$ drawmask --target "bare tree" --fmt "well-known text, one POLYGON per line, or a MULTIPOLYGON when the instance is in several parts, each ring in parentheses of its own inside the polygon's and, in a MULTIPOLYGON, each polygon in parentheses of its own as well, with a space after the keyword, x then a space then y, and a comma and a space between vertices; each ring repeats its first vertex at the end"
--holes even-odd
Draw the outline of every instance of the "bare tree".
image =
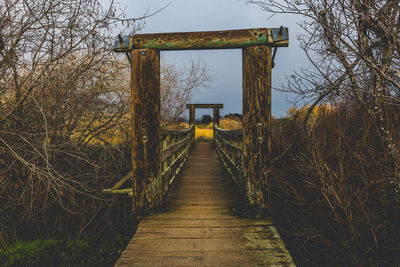
MULTIPOLYGON (((117 179, 126 174, 130 167, 129 152, 129 64, 112 53, 113 29, 122 23, 126 29, 134 32, 141 27, 141 18, 128 20, 113 0, 105 10, 100 0, 5 0, 0 3, 0 212, 0 245, 4 238, 17 237, 17 230, 21 225, 34 224, 39 233, 71 230, 71 234, 81 234, 85 229, 96 228, 87 226, 99 212, 102 207, 107 208, 110 204, 104 205, 98 193, 101 189, 111 185, 113 177, 117 179)), ((164 115, 165 119, 176 120, 185 109, 185 105, 195 90, 208 84, 210 77, 206 68, 201 62, 192 62, 186 66, 178 67, 174 64, 164 66, 162 72, 164 115)))
POLYGON ((257 4, 268 12, 301 15, 305 20, 300 24, 305 33, 298 36, 301 46, 315 68, 315 71, 303 71, 302 75, 293 76, 291 87, 296 93, 316 95, 332 95, 349 96, 354 98, 362 104, 371 99, 379 99, 400 104, 400 100, 394 96, 399 94, 400 86, 398 73, 399 61, 399 49, 400 39, 398 35, 399 25, 399 1, 347 1, 343 0, 285 1, 265 0, 263 1, 248 1, 257 4))
POLYGON ((375 1, 359 0, 355 1, 337 0, 287 1, 266 0, 260 1, 251 0, 250 3, 255 3, 268 12, 301 15, 304 19, 301 26, 305 33, 299 36, 301 46, 307 55, 314 68, 305 70, 291 76, 287 90, 309 99, 314 99, 314 103, 310 106, 309 115, 318 103, 330 99, 351 99, 360 105, 379 122, 378 130, 385 139, 387 146, 395 157, 399 152, 398 146, 393 141, 394 133, 390 131, 388 114, 385 109, 392 105, 400 105, 400 78, 399 74, 400 60, 400 37, 398 33, 400 29, 400 1, 375 1))
POLYGON ((280 144, 286 147, 289 139, 290 145, 277 158, 274 168, 279 196, 277 202, 284 203, 284 214, 292 214, 284 218, 290 226, 291 236, 304 237, 304 243, 299 246, 300 251, 309 242, 318 245, 313 248, 332 247, 338 258, 329 259, 340 265, 379 265, 382 260, 391 265, 398 261, 397 251, 399 240, 395 235, 394 225, 398 225, 398 219, 388 214, 398 213, 400 170, 398 109, 400 104, 400 87, 398 70, 400 66, 400 34, 400 0, 373 1, 359 0, 250 0, 268 12, 295 15, 302 17, 302 33, 297 36, 301 45, 313 67, 299 71, 290 77, 288 85, 284 90, 296 93, 300 98, 311 102, 305 117, 300 112, 294 117, 303 117, 303 125, 291 123, 291 129, 277 135, 276 141, 286 134, 288 138, 280 144), (314 108, 326 100, 336 104, 332 112, 321 112, 319 124, 307 132, 307 121, 314 108), (318 216, 324 225, 319 225, 307 217, 318 216), (283 174, 289 166, 294 166, 292 175, 283 174), (279 182, 280 175, 290 177, 291 181, 279 182), (284 198, 289 195, 295 196, 290 200, 284 198), (303 203, 300 209, 296 203, 303 203), (330 227, 325 225, 332 220, 330 227), (329 233, 334 228, 335 234, 329 233))
POLYGON ((187 65, 179 66, 174 63, 167 63, 163 62, 161 65, 161 116, 164 121, 174 122, 183 115, 186 109, 186 104, 189 103, 193 96, 193 94, 201 88, 208 87, 210 82, 213 80, 207 68, 200 60, 196 61, 190 60, 187 65))
POLYGON ((94 195, 97 188, 90 188, 86 182, 88 175, 95 183, 99 167, 86 150, 92 138, 99 138, 111 128, 122 123, 129 108, 127 102, 126 66, 118 62, 111 50, 113 39, 111 32, 115 25, 122 22, 134 32, 140 26, 135 19, 126 19, 123 13, 113 1, 105 10, 100 0, 5 0, 0 3, 0 150, 2 154, 0 161, 0 241, 3 234, 13 232, 9 227, 18 227, 18 223, 34 220, 39 212, 44 219, 49 215, 46 211, 54 201, 61 207, 73 214, 83 213, 76 199, 76 194, 94 195), (80 163, 86 166, 80 170, 80 163))

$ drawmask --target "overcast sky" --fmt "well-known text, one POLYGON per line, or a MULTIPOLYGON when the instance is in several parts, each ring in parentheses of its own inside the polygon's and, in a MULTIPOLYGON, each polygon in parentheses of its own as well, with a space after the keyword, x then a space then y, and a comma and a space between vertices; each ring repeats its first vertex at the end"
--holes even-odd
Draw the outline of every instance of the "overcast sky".
MULTIPOLYGON (((305 55, 298 45, 296 36, 300 31, 296 18, 288 15, 276 15, 269 19, 270 15, 255 5, 246 4, 246 0, 124 0, 120 0, 121 6, 126 8, 126 14, 130 17, 141 17, 147 10, 151 13, 169 4, 167 8, 146 20, 144 27, 139 33, 202 31, 240 29, 264 27, 270 28, 284 26, 289 28, 289 47, 278 49, 275 61, 275 67, 272 72, 272 86, 277 88, 286 83, 285 75, 290 76, 294 71, 299 69, 306 60, 305 55)), ((242 60, 241 49, 226 50, 176 51, 162 52, 162 56, 166 62, 173 62, 179 64, 186 62, 190 59, 201 59, 207 66, 214 79, 209 88, 202 89, 193 98, 193 103, 224 103, 222 115, 229 113, 242 113, 242 60)), ((289 107, 293 105, 293 97, 273 89, 272 96, 272 115, 276 117, 284 116, 289 107)), ((206 110, 202 112, 196 110, 196 118, 204 114, 212 114, 212 110, 206 110)))

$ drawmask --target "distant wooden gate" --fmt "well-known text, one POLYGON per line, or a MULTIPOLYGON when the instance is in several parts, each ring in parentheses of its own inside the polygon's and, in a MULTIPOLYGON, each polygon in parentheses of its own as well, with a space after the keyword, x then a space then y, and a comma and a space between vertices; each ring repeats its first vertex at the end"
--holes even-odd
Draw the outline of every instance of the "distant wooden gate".
POLYGON ((117 38, 114 51, 119 52, 130 53, 131 67, 131 97, 132 127, 133 195, 136 202, 142 194, 151 195, 146 190, 149 186, 147 177, 157 177, 160 173, 160 163, 161 159, 160 148, 160 51, 170 50, 225 49, 241 48, 243 59, 243 138, 242 147, 243 155, 242 164, 247 180, 249 193, 248 198, 257 206, 264 207, 265 199, 263 192, 267 191, 271 144, 271 70, 272 66, 271 55, 271 47, 288 47, 288 28, 264 28, 237 30, 202 32, 139 34, 117 38))
POLYGON ((189 123, 191 124, 195 124, 195 109, 198 108, 205 109, 212 108, 213 110, 213 121, 214 125, 219 125, 220 112, 219 111, 222 107, 223 109, 223 104, 188 104, 187 103, 186 108, 189 109, 189 123))

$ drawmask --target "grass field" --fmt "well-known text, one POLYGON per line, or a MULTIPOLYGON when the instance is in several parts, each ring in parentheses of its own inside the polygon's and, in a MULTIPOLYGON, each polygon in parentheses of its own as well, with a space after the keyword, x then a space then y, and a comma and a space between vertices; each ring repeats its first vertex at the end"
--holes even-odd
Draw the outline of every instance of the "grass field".
POLYGON ((213 123, 211 123, 206 125, 202 124, 196 124, 195 129, 195 139, 198 140, 212 140, 213 138, 213 123))
POLYGON ((204 129, 198 128, 196 125, 195 134, 195 139, 197 140, 201 139, 208 140, 212 140, 213 138, 213 129, 204 129))
MULTIPOLYGON (((212 140, 213 138, 213 123, 212 123, 204 125, 205 124, 196 124, 195 133, 195 139, 198 140, 212 140)), ((220 120, 220 127, 224 129, 234 130, 235 129, 240 129, 242 126, 242 122, 237 120, 235 120, 228 118, 224 118, 220 120)))

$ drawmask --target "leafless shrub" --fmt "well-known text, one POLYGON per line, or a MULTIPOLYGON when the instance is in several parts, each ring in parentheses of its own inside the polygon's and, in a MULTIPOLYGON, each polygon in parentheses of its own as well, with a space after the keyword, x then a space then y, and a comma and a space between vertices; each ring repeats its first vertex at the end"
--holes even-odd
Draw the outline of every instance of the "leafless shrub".
MULTIPOLYGON (((110 50, 112 42, 110 32, 116 23, 125 22, 133 32, 139 25, 132 19, 125 19, 123 14, 113 2, 105 10, 99 0, 48 0, 44 1, 30 0, 4 0, 0 5, 0 154, 0 238, 7 239, 17 238, 26 235, 46 235, 53 236, 60 233, 76 236, 88 230, 93 218, 106 217, 112 199, 103 199, 98 190, 110 185, 114 177, 124 175, 129 165, 129 144, 122 142, 120 146, 94 146, 92 140, 102 139, 113 128, 123 126, 129 109, 126 76, 128 66, 118 62, 110 50)), ((90 229, 100 230, 99 226, 90 229)))
MULTIPOLYGON (((0 3, 0 219, 0 243, 22 237, 53 237, 59 235, 75 237, 85 234, 97 234, 104 230, 111 231, 117 234, 122 231, 113 225, 129 213, 131 202, 129 198, 105 196, 100 190, 111 186, 128 172, 131 166, 129 98, 130 68, 127 62, 115 56, 111 49, 113 41, 112 30, 121 23, 133 33, 140 27, 140 19, 128 19, 113 1, 105 10, 100 0, 6 0, 0 3)), ((162 85, 163 117, 169 120, 177 121, 194 91, 199 87, 206 86, 211 79, 205 66, 199 62, 191 61, 188 66, 178 67, 174 64, 164 65, 162 71, 162 85)))
POLYGON ((298 112, 289 120, 277 120, 272 131, 275 156, 273 160, 273 206, 276 217, 286 233, 296 242, 297 256, 304 259, 303 264, 318 266, 347 266, 398 265, 399 234, 394 230, 399 226, 399 142, 399 93, 400 89, 398 72, 399 66, 399 18, 399 1, 381 1, 309 0, 289 1, 261 0, 248 2, 257 4, 271 14, 293 14, 303 18, 301 25, 303 32, 298 36, 301 46, 313 67, 299 71, 290 77, 284 91, 292 92, 309 104, 307 112, 298 112), (314 110, 323 102, 331 102, 338 105, 337 109, 318 117, 318 122, 310 127, 314 110))
MULTIPOLYGON (((400 225, 399 213, 400 205, 396 187, 392 179, 399 174, 398 166, 400 159, 390 155, 390 150, 386 147, 384 138, 374 131, 374 125, 380 123, 356 106, 347 103, 337 109, 319 114, 319 121, 310 134, 301 123, 281 122, 273 125, 273 152, 276 156, 291 143, 292 147, 285 155, 274 162, 272 173, 272 200, 273 214, 283 234, 289 241, 291 248, 297 259, 305 264, 315 266, 353 266, 392 265, 399 261, 400 236, 397 230, 400 225)), ((396 134, 393 140, 398 146, 400 143, 399 129, 400 123, 398 115, 400 110, 396 105, 387 109, 392 119, 389 127, 396 134)))
MULTIPOLYGON (((319 103, 341 99, 350 99, 369 112, 371 116, 375 116, 378 123, 376 129, 386 139, 386 145, 394 156, 399 153, 399 149, 392 141, 394 134, 387 127, 391 119, 386 111, 386 105, 399 105, 400 80, 398 70, 400 66, 400 37, 398 33, 400 30, 399 1, 372 1, 362 0, 354 1, 336 0, 288 1, 263 0, 248 2, 260 5, 265 11, 272 13, 293 14, 303 18, 301 25, 303 32, 298 38, 303 49, 313 67, 296 73, 290 77, 288 86, 284 90, 296 93, 299 98, 308 102, 312 100, 310 111, 319 103)), ((399 183, 399 177, 395 177, 395 183, 399 183)))

